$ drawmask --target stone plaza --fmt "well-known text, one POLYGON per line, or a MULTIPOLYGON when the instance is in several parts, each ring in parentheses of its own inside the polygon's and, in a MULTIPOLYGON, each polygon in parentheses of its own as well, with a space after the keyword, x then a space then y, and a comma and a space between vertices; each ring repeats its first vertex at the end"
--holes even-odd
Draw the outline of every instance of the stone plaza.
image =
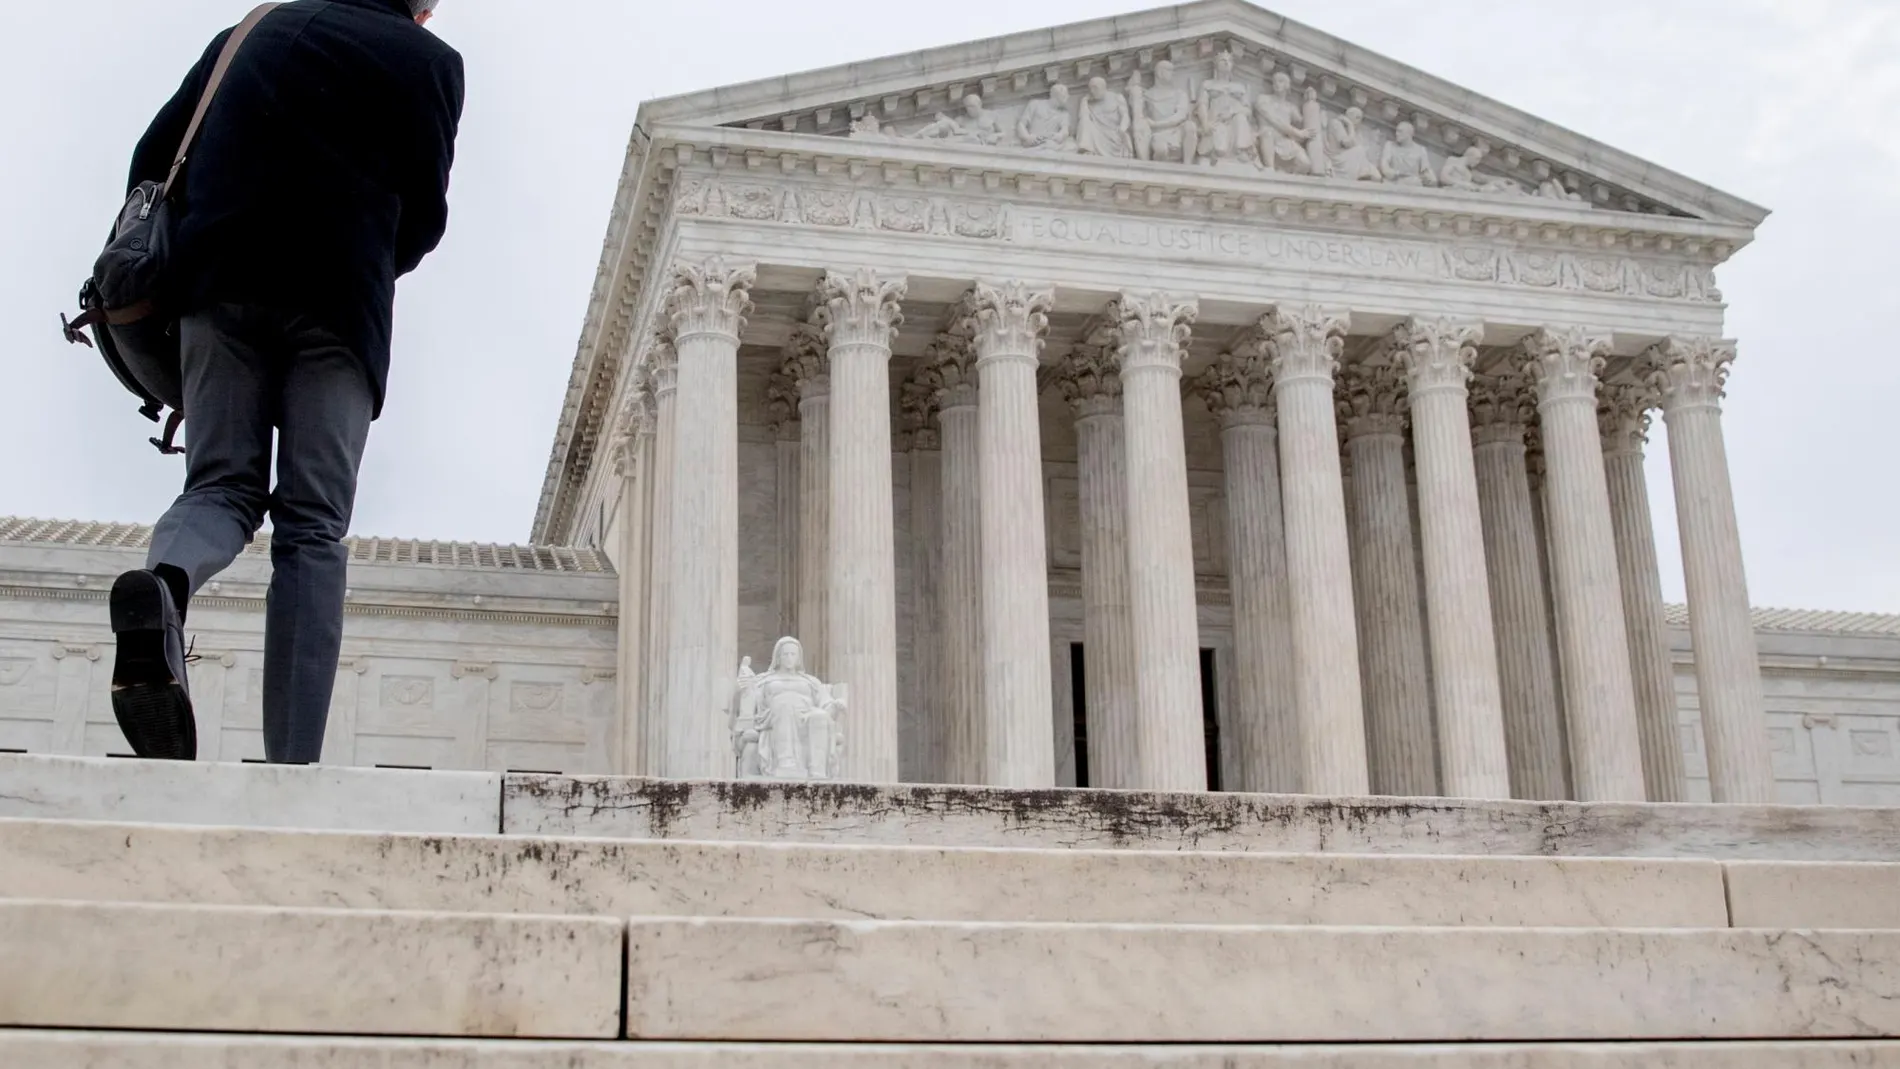
POLYGON ((1239 0, 1205 1, 646 102, 631 136, 529 546, 353 538, 345 647, 320 766, 259 765, 264 541, 192 603, 200 763, 132 762, 110 714, 105 591, 151 537, 136 525, 0 519, 0 961, 0 1063, 80 1069, 241 1065, 263 1069, 817 1069, 1836 1069, 1900 1065, 1900 616, 1751 607, 1722 422, 1723 391, 1749 341, 1728 338, 1716 270, 1752 242, 1767 210, 1239 0), (1665 604, 1646 460, 1666 451, 1688 603, 1665 604))

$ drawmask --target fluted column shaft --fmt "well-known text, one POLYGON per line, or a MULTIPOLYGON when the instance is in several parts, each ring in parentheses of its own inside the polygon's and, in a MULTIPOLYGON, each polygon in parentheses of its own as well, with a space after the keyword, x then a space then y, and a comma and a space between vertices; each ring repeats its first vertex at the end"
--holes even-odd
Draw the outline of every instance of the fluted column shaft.
POLYGON ((648 601, 651 590, 651 572, 647 555, 651 540, 654 445, 650 389, 644 377, 634 388, 641 394, 635 426, 629 428, 622 447, 623 482, 619 537, 620 604, 617 681, 618 685, 617 748, 611 765, 616 774, 636 776, 644 772, 644 722, 648 601))
POLYGON ((1138 787, 1162 790, 1203 790, 1207 785, 1204 729, 1199 703, 1199 644, 1181 392, 1181 363, 1198 305, 1159 294, 1126 294, 1111 307, 1119 328, 1127 480, 1128 552, 1135 660, 1138 787))
POLYGON ((1526 462, 1526 423, 1536 415, 1526 382, 1515 375, 1482 380, 1473 397, 1474 456, 1489 588, 1498 655, 1506 747, 1513 798, 1555 801, 1566 796, 1563 746, 1546 580, 1526 462))
POLYGON ((1564 689, 1576 793, 1580 801, 1641 801, 1644 797, 1643 771, 1627 639, 1606 480, 1596 415, 1598 375, 1608 343, 1574 330, 1538 332, 1525 341, 1526 369, 1538 383, 1540 420, 1545 454, 1549 544, 1556 595, 1564 689))
POLYGON ((1677 802, 1686 800, 1686 780, 1672 664, 1645 468, 1644 447, 1654 395, 1646 385, 1621 384, 1604 387, 1599 419, 1627 630, 1648 801, 1677 802))
MULTIPOLYGON (((1347 447, 1353 474, 1352 540, 1370 790, 1376 794, 1417 797, 1437 794, 1437 779, 1415 543, 1405 475, 1403 422, 1395 406, 1346 418, 1347 447)), ((1344 377, 1344 396, 1365 398, 1366 380, 1382 381, 1387 398, 1394 401, 1402 389, 1395 369, 1385 368, 1370 376, 1356 369, 1344 377)))
POLYGON ((975 286, 971 322, 979 385, 978 442, 981 500, 984 779, 991 786, 1053 787, 1055 760, 1050 708, 1052 691, 1046 538, 1037 377, 1037 365, 1052 292, 1009 282, 975 286))
POLYGON ((1511 793, 1498 663, 1484 557, 1483 531, 1468 411, 1468 380, 1483 328, 1475 323, 1414 319, 1403 327, 1398 341, 1408 370, 1429 637, 1437 723, 1438 754, 1444 794, 1467 798, 1509 798, 1511 793))
POLYGON ((806 671, 827 679, 827 605, 829 584, 830 470, 830 369, 828 344, 819 328, 800 324, 787 346, 786 370, 796 381, 799 431, 798 488, 798 554, 795 603, 796 636, 800 639, 806 671))
POLYGON ((942 619, 941 554, 942 457, 935 427, 929 429, 927 445, 918 431, 911 448, 911 529, 915 558, 911 614, 916 681, 915 739, 900 739, 911 756, 906 759, 906 780, 920 782, 944 782, 944 757, 947 743, 942 672, 942 646, 938 623, 942 619))
POLYGON ((1310 306, 1275 308, 1260 321, 1271 351, 1280 434, 1281 485, 1285 510, 1287 567, 1296 699, 1303 752, 1302 785, 1308 794, 1365 795, 1369 786, 1351 566, 1334 403, 1334 375, 1349 317, 1310 306))
POLYGON ((984 767, 981 499, 978 410, 974 385, 954 389, 944 394, 939 419, 942 435, 942 669, 946 739, 944 776, 947 783, 975 785, 983 782, 984 767))
POLYGON ((1236 790, 1296 794, 1301 785, 1300 736, 1292 682, 1292 653, 1287 601, 1287 567, 1276 426, 1270 407, 1233 412, 1223 420, 1222 437, 1227 507, 1230 595, 1233 604, 1237 710, 1232 720, 1239 733, 1240 777, 1236 790))
POLYGON ((1126 434, 1121 405, 1121 382, 1114 355, 1101 344, 1077 345, 1058 368, 1057 382, 1076 415, 1081 576, 1084 623, 1084 662, 1089 781, 1094 788, 1133 789, 1139 782, 1133 604, 1128 572, 1126 434))
POLYGON ((677 362, 670 338, 656 340, 653 352, 655 407, 653 505, 650 525, 651 543, 647 556, 651 582, 644 642, 646 647, 640 773, 651 776, 664 775, 668 723, 665 715, 671 634, 672 542, 673 488, 676 482, 675 449, 677 362))
POLYGON ((1776 799, 1760 670, 1719 406, 1735 351, 1731 343, 1699 338, 1673 338, 1649 352, 1667 426, 1698 689, 1698 700, 1709 765, 1712 799, 1717 802, 1766 803, 1776 799))
POLYGON ((728 706, 737 662, 738 536, 738 346, 755 271, 749 266, 731 268, 717 260, 676 266, 669 305, 679 364, 675 433, 678 474, 673 486, 671 604, 692 609, 672 613, 669 645, 664 775, 679 778, 730 777, 728 726, 719 712, 728 706))
POLYGON ((906 282, 861 270, 851 275, 830 272, 821 287, 822 323, 828 336, 831 384, 829 578, 827 606, 827 673, 847 688, 841 779, 884 784, 898 780, 895 525, 891 423, 890 347, 906 282))

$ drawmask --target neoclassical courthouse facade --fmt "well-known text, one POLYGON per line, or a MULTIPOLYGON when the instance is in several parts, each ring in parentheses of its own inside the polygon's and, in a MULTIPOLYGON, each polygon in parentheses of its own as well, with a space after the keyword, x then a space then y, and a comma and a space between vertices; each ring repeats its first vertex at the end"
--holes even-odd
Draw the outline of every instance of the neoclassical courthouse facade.
MULTIPOLYGON (((1601 800, 1900 802, 1900 617, 1750 610, 1723 436, 1722 393, 1735 359, 1715 269, 1751 241, 1764 209, 1237 0, 1209 1, 648 102, 634 129, 529 548, 357 540, 348 638, 326 761, 726 778, 740 774, 767 717, 790 727, 804 773, 848 780, 1601 800), (1689 603, 1663 604, 1644 450, 1667 450, 1689 603)), ((138 527, 0 522, 0 749, 112 752, 102 589, 146 535, 138 527)), ((210 757, 254 757, 262 559, 243 561, 195 611, 213 655, 193 670, 210 757)))

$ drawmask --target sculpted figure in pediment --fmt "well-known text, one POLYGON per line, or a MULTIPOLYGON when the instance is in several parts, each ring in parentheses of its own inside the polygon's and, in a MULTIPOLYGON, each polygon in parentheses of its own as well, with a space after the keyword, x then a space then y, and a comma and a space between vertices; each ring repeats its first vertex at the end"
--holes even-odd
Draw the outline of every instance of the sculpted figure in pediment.
POLYGON ((1411 122, 1401 122, 1396 126, 1394 139, 1385 144, 1381 157, 1380 169, 1384 180, 1389 183, 1414 186, 1436 186, 1439 178, 1433 169, 1427 149, 1415 140, 1416 128, 1411 122))
POLYGON ((1553 175, 1541 181, 1535 195, 1541 198, 1571 202, 1581 202, 1585 199, 1579 194, 1566 189, 1558 176, 1553 175))
MULTIPOLYGON (((1310 144, 1320 132, 1320 125, 1307 126, 1301 107, 1291 97, 1291 78, 1281 71, 1273 75, 1270 92, 1261 94, 1255 102, 1255 114, 1258 124, 1258 161, 1263 168, 1280 173, 1313 174, 1310 144)), ((1317 94, 1313 95, 1317 110, 1317 94)))
POLYGON ((1439 175, 1440 185, 1445 188, 1473 192, 1523 196, 1525 192, 1521 186, 1506 178, 1482 175, 1476 171, 1485 154, 1485 150, 1477 145, 1466 149, 1461 155, 1448 158, 1439 175))
POLYGON ((883 129, 877 117, 868 112, 851 123, 849 136, 856 139, 867 139, 884 140, 889 139, 890 134, 883 129))
POLYGON ((1048 98, 1031 100, 1023 110, 1017 125, 1016 133, 1019 143, 1026 148, 1056 152, 1074 152, 1076 146, 1073 134, 1073 121, 1069 112, 1070 94, 1066 86, 1058 83, 1050 87, 1048 98))
POLYGON ((1363 111, 1355 105, 1349 108, 1341 115, 1334 117, 1327 126, 1324 141, 1329 173, 1332 177, 1348 180, 1383 181, 1383 175, 1379 167, 1375 164, 1367 141, 1368 134, 1363 125, 1363 111))
POLYGON ((1076 134, 1077 145, 1081 153, 1114 158, 1131 158, 1134 154, 1130 105, 1124 97, 1110 90, 1105 78, 1097 76, 1090 79, 1087 94, 1080 103, 1076 134))
POLYGON ((1195 120, 1196 102, 1188 89, 1176 83, 1174 66, 1169 60, 1160 60, 1154 66, 1155 84, 1142 92, 1146 136, 1136 141, 1137 154, 1143 159, 1191 163, 1198 157, 1199 128, 1195 120))
POLYGON ((917 139, 930 139, 995 146, 1005 143, 1007 134, 1002 123, 995 113, 985 108, 981 96, 971 93, 963 99, 961 112, 953 115, 940 113, 934 121, 911 136, 917 139))
POLYGON ((1196 119, 1199 126, 1198 158, 1215 165, 1254 160, 1257 150, 1257 140, 1253 125, 1251 88, 1234 77, 1235 60, 1231 52, 1223 52, 1216 55, 1214 77, 1203 84, 1196 104, 1196 119))

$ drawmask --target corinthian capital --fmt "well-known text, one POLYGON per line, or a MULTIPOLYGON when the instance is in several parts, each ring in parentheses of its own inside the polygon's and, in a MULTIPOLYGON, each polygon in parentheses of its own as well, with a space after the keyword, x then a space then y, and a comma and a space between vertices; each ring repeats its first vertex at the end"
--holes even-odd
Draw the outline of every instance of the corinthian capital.
POLYGON ((1647 382, 1606 384, 1601 388, 1598 403, 1599 426, 1606 452, 1640 454, 1647 440, 1651 420, 1650 412, 1658 404, 1658 395, 1654 386, 1647 382))
POLYGON ((1519 362, 1526 375, 1535 383, 1542 401, 1583 400, 1595 405, 1598 381, 1609 347, 1609 339, 1579 327, 1541 329, 1529 335, 1520 343, 1519 362))
POLYGON ((1118 329, 1105 318, 1097 318, 1085 331, 1082 339, 1054 369, 1054 382, 1079 418, 1116 413, 1120 411, 1122 387, 1115 347, 1118 342, 1118 329))
POLYGON ((678 355, 673 336, 670 331, 656 330, 651 338, 647 351, 646 361, 649 367, 656 398, 669 397, 677 388, 678 355))
POLYGON ((728 266, 722 258, 716 256, 701 262, 682 262, 674 265, 666 305, 676 341, 710 333, 736 342, 752 305, 748 292, 756 280, 756 267, 750 264, 728 266))
POLYGON ((1328 310, 1318 305, 1283 305, 1269 308, 1259 321, 1274 378, 1281 383, 1317 378, 1330 383, 1344 349, 1344 337, 1350 326, 1350 313, 1328 310))
POLYGON ((912 450, 935 451, 941 448, 941 436, 937 421, 942 391, 942 375, 936 367, 926 364, 919 367, 900 389, 900 425, 909 438, 912 450))
POLYGON ((1374 434, 1402 434, 1409 403, 1406 374, 1398 364, 1384 360, 1350 364, 1339 373, 1335 395, 1338 416, 1344 436, 1347 440, 1374 434))
POLYGON ((1040 353, 1054 294, 1051 288, 1033 288, 1024 282, 1012 280, 996 283, 978 282, 972 290, 970 331, 979 361, 1013 358, 1035 363, 1040 353))
POLYGON ((938 406, 943 409, 966 407, 977 403, 977 378, 975 372, 975 352, 972 338, 962 333, 947 331, 936 335, 925 354, 923 365, 932 370, 938 406))
POLYGON ((783 350, 782 372, 795 384, 800 400, 825 396, 829 386, 830 357, 828 345, 822 328, 809 323, 795 324, 783 350))
POLYGON ((1732 341, 1703 337, 1671 337, 1650 348, 1645 355, 1649 381, 1657 391, 1666 413, 1701 407, 1718 408, 1725 395, 1726 383, 1737 351, 1732 341))
POLYGON ((1242 349, 1221 354, 1213 364, 1193 381, 1192 386, 1224 428, 1245 425, 1272 425, 1276 421, 1273 400, 1273 377, 1265 354, 1257 349, 1242 349))
POLYGON ((1470 384, 1470 406, 1474 444, 1497 442, 1524 443, 1527 430, 1536 420, 1536 399, 1533 386, 1523 374, 1513 369, 1500 374, 1475 374, 1470 384))
POLYGON ((1413 394, 1423 394, 1446 390, 1462 390, 1466 388, 1483 334, 1483 325, 1477 322, 1440 318, 1413 317, 1395 329, 1388 339, 1389 351, 1407 374, 1413 394))
POLYGON ((864 267, 850 274, 833 271, 827 273, 818 290, 819 306, 813 319, 825 330, 831 346, 864 345, 888 349, 895 331, 903 320, 899 305, 907 294, 907 279, 903 276, 886 276, 864 267))
POLYGON ((1160 368, 1178 373, 1191 335, 1191 326, 1198 315, 1198 302, 1192 299, 1181 299, 1157 292, 1136 294, 1128 292, 1109 304, 1105 314, 1115 324, 1118 335, 1117 355, 1122 373, 1150 368, 1160 368))
POLYGON ((800 416, 799 407, 801 392, 788 364, 782 364, 769 377, 766 385, 765 408, 768 423, 773 429, 778 438, 783 440, 796 439, 800 416))

